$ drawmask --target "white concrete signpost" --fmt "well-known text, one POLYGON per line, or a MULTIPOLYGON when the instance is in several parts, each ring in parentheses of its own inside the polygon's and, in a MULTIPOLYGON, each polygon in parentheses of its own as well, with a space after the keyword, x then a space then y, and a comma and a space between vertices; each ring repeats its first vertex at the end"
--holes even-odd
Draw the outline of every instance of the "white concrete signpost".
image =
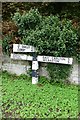
POLYGON ((11 53, 11 58, 15 60, 27 60, 32 61, 32 58, 34 57, 24 54, 19 54, 11 53))
POLYGON ((25 52, 35 52, 36 51, 34 47, 29 45, 17 44, 13 44, 13 52, 22 52, 20 53, 25 52))
POLYGON ((38 61, 43 62, 55 63, 64 64, 72 64, 73 59, 71 58, 62 57, 58 57, 46 56, 39 56, 37 57, 38 61))
POLYGON ((13 44, 13 53, 11 53, 11 59, 18 60, 25 60, 32 61, 32 84, 37 84, 38 82, 38 75, 37 70, 39 69, 38 62, 38 61, 41 62, 55 63, 62 64, 67 64, 71 65, 73 61, 73 58, 61 57, 46 56, 38 56, 40 55, 36 56, 35 53, 37 52, 35 48, 33 46, 20 44, 13 44), (23 53, 27 53, 28 52, 33 53, 33 56, 29 56, 25 54, 15 54, 15 52, 20 53, 18 52, 23 53))

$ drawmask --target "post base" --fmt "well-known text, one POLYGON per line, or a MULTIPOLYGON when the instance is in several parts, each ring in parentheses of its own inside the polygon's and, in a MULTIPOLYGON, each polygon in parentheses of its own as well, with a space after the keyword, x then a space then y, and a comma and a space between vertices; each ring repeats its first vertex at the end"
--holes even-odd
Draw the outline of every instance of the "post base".
POLYGON ((32 77, 32 84, 37 84, 38 82, 38 77, 32 77))

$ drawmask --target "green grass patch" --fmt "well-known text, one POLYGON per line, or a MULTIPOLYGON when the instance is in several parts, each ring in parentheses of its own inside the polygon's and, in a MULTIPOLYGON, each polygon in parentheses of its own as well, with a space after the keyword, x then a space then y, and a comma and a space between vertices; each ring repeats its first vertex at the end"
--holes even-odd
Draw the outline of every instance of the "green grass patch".
POLYGON ((4 72, 1 74, 2 78, 2 92, 3 96, 2 103, 2 112, 4 119, 5 117, 8 118, 77 118, 79 113, 78 112, 78 86, 74 85, 70 85, 59 83, 54 83, 52 86, 44 77, 40 77, 39 84, 35 85, 32 85, 31 80, 31 78, 30 78, 25 75, 18 76, 14 75, 11 75, 6 72, 4 72))

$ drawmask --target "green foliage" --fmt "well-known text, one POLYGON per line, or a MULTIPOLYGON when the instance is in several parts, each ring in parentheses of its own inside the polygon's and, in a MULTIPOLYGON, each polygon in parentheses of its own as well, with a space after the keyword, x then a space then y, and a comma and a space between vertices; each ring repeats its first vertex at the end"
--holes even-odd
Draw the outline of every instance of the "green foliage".
POLYGON ((80 64, 80 24, 79 22, 78 32, 79 40, 77 46, 78 46, 77 49, 78 47, 77 52, 77 59, 80 64))
POLYGON ((62 79, 63 83, 66 79, 67 81, 67 77, 68 78, 70 74, 71 66, 69 65, 57 64, 51 65, 53 64, 49 64, 48 63, 47 68, 49 72, 50 78, 51 76, 51 81, 49 82, 53 83, 53 81, 58 82, 60 82, 62 79), (54 73, 54 74, 53 75, 53 73, 54 73))
POLYGON ((9 44, 12 39, 12 36, 11 35, 8 35, 4 36, 2 43, 3 52, 7 54, 11 53, 10 52, 10 48, 9 44))
MULTIPOLYGON (((3 87, 2 88, 2 112, 3 118, 68 118, 77 118, 78 116, 78 87, 74 85, 72 85, 60 84, 56 83, 52 85, 48 83, 46 85, 45 83, 43 84, 32 85, 31 80, 31 78, 30 78, 25 75, 18 76, 14 75, 10 75, 9 73, 5 72, 2 73, 2 77, 0 76, 2 80, 3 87)), ((46 81, 46 80, 43 76, 42 78, 41 76, 40 81, 46 81)))
POLYGON ((32 9, 28 12, 30 13, 25 13, 22 15, 19 13, 15 13, 14 17, 13 18, 14 21, 18 27, 19 28, 18 33, 21 37, 22 39, 22 43, 27 44, 33 45, 34 46, 38 49, 38 53, 41 54, 49 55, 60 56, 65 56, 67 57, 72 56, 76 54, 76 47, 78 38, 77 33, 77 32, 72 26, 72 24, 70 20, 65 19, 62 21, 61 22, 58 16, 52 16, 52 15, 47 17, 43 17, 39 14, 38 10, 32 9))
POLYGON ((26 30, 31 29, 35 29, 35 27, 39 25, 41 18, 41 17, 37 9, 32 9, 28 12, 30 13, 25 13, 24 11, 24 13, 21 17, 21 14, 19 12, 15 13, 15 14, 13 18, 13 19, 18 27, 19 29, 19 31, 18 31, 20 35, 26 35, 26 30))
POLYGON ((24 11, 28 11, 31 9, 29 8, 34 8, 34 7, 39 9, 40 13, 44 15, 48 15, 53 14, 53 15, 58 14, 63 18, 75 19, 73 18, 78 19, 76 18, 80 19, 80 4, 77 2, 70 2, 72 3, 68 2, 60 2, 62 3, 56 2, 17 2, 19 3, 15 2, 11 3, 13 2, 6 2, 2 3, 2 9, 3 7, 2 12, 3 17, 2 15, 3 20, 7 20, 11 19, 11 15, 15 13, 17 10, 18 8, 21 13, 24 11))
MULTIPOLYGON (((38 54, 45 55, 49 55, 61 57, 71 57, 76 56, 77 52, 78 37, 78 33, 76 29, 72 26, 72 21, 67 19, 64 19, 61 21, 58 15, 56 16, 51 15, 46 17, 45 16, 41 16, 37 9, 32 9, 27 13, 25 13, 21 15, 19 12, 15 13, 15 14, 13 18, 14 21, 18 27, 19 28, 18 33, 21 37, 22 40, 20 41, 24 44, 26 44, 35 46, 37 49, 38 54)), ((69 70, 69 66, 65 65, 65 67, 64 69, 64 65, 58 65, 50 64, 52 65, 48 65, 48 69, 50 74, 50 76, 54 77, 52 78, 55 82, 55 77, 57 80, 64 79, 67 77, 68 77, 69 70), (64 72, 64 76, 63 74, 64 72)))

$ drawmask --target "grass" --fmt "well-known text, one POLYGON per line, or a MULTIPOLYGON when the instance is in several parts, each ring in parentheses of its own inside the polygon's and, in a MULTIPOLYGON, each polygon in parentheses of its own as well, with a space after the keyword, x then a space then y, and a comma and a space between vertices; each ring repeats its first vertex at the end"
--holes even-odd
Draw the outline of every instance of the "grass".
POLYGON ((2 72, 4 73, 0 74, 2 77, 2 95, 3 93, 2 100, 2 112, 3 118, 77 118, 79 113, 78 112, 78 86, 74 85, 68 85, 60 83, 55 83, 52 85, 47 82, 47 81, 48 80, 43 77, 41 77, 39 83, 41 84, 33 85, 32 86, 31 79, 25 75, 18 76, 14 75, 11 75, 6 72, 2 72))

